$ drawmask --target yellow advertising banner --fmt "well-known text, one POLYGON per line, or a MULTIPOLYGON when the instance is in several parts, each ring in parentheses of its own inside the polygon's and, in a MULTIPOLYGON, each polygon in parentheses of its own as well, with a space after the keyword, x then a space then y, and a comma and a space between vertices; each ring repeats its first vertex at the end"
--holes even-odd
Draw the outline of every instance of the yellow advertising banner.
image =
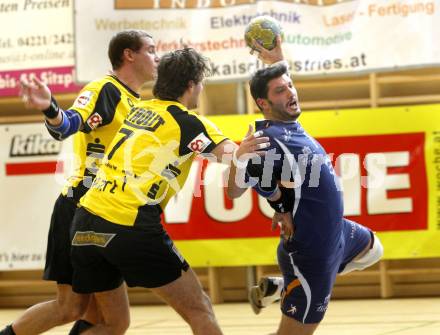
MULTIPOLYGON (((440 255, 440 105, 424 105, 422 106, 304 112, 298 120, 308 133, 319 141, 326 150, 340 178, 344 193, 344 216, 365 225, 377 233, 385 247, 385 259, 436 257, 440 255)), ((233 201, 226 198, 214 180, 215 188, 205 183, 189 178, 182 196, 169 206, 165 212, 165 227, 175 241, 179 249, 193 266, 229 266, 275 264, 279 232, 271 232, 271 211, 263 199, 253 191, 246 192, 242 197, 233 201), (182 214, 186 219, 179 218, 182 214)), ((263 116, 257 115, 209 117, 232 140, 238 142, 245 136, 249 124, 263 116)), ((205 178, 212 175, 221 177, 219 164, 197 161, 194 168, 205 178)))

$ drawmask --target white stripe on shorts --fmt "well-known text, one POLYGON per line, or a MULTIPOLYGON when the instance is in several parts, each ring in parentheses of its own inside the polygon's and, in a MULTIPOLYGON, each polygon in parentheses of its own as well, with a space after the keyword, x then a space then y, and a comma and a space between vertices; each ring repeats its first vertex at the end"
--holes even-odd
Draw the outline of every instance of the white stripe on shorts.
POLYGON ((298 280, 299 280, 304 291, 306 296, 307 301, 307 305, 302 322, 305 323, 305 321, 309 311, 311 302, 311 297, 312 295, 310 287, 307 281, 300 271, 299 270, 297 266, 295 266, 292 255, 294 254, 292 251, 289 255, 295 276, 297 276, 298 280))

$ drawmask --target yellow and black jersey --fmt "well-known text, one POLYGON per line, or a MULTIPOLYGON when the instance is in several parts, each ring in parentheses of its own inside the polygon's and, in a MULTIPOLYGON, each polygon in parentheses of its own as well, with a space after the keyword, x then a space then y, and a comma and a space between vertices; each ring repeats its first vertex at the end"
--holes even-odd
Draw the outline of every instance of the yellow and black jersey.
POLYGON ((165 207, 169 199, 182 188, 190 170, 191 164, 197 153, 206 154, 210 152, 221 142, 226 139, 219 129, 210 121, 188 110, 178 102, 153 99, 148 101, 143 101, 132 109, 106 152, 106 156, 99 170, 91 188, 80 202, 87 210, 113 223, 129 226, 146 227, 150 226, 152 209, 155 206, 165 207))
POLYGON ((68 109, 75 112, 81 117, 83 125, 81 131, 75 134, 73 139, 74 155, 73 159, 74 165, 74 170, 63 190, 62 193, 78 201, 81 197, 90 187, 103 157, 106 149, 114 137, 131 108, 140 100, 140 96, 135 92, 122 83, 114 76, 109 75, 87 84, 82 90, 75 101, 73 106, 68 109))

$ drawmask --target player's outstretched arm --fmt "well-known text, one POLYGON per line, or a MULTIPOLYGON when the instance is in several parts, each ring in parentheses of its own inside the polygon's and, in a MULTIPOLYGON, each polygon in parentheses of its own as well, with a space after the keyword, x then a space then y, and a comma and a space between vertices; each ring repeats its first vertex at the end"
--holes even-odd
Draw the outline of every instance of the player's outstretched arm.
POLYGON ((62 140, 80 130, 82 125, 81 117, 70 111, 63 111, 58 105, 55 99, 52 97, 51 92, 48 86, 38 79, 34 77, 30 82, 23 80, 20 83, 20 95, 26 108, 35 109, 39 110, 45 115, 46 125, 50 134, 57 140, 62 140))
POLYGON ((229 140, 224 141, 217 146, 212 152, 216 157, 218 161, 229 165, 229 169, 227 171, 227 194, 229 198, 233 199, 241 196, 246 190, 248 186, 244 184, 244 179, 239 176, 244 176, 248 160, 256 156, 260 156, 264 155, 266 151, 264 150, 270 146, 269 139, 268 137, 261 137, 262 133, 260 132, 253 132, 253 127, 250 125, 247 133, 245 137, 242 141, 239 146, 233 142, 229 140))

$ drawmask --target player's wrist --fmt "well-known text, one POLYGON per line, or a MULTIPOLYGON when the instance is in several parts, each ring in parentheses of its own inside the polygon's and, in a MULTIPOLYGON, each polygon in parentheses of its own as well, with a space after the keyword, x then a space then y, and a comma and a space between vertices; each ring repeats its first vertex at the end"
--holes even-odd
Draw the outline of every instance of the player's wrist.
POLYGON ((59 107, 54 97, 52 95, 51 97, 49 106, 45 109, 42 110, 42 112, 48 120, 49 119, 54 119, 58 117, 59 111, 59 107))
POLYGON ((283 58, 281 58, 276 60, 269 66, 276 66, 283 65, 287 67, 288 70, 289 68, 289 63, 283 58))
POLYGON ((239 169, 245 169, 247 166, 249 158, 243 156, 248 156, 245 154, 240 154, 238 153, 239 149, 237 149, 233 151, 232 158, 233 164, 239 169))
POLYGON ((268 204, 277 212, 280 213, 287 213, 292 212, 293 208, 293 202, 291 198, 280 189, 279 188, 280 197, 275 200, 271 200, 267 199, 268 204))

